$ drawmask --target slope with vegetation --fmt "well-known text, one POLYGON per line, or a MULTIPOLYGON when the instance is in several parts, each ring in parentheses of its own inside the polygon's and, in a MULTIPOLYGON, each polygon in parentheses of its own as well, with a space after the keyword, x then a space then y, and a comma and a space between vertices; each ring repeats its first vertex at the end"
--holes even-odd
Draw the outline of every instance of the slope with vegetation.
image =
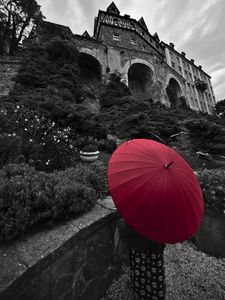
MULTIPOLYGON (((35 224, 50 223, 60 219, 63 215, 67 218, 91 207, 93 203, 90 198, 96 199, 96 195, 101 196, 107 192, 106 170, 109 157, 119 143, 126 139, 139 138, 148 138, 163 142, 176 148, 190 163, 197 170, 207 167, 214 169, 221 166, 220 162, 205 160, 197 156, 196 152, 208 152, 213 156, 221 157, 224 153, 225 143, 224 119, 221 114, 213 116, 198 114, 187 107, 183 101, 181 106, 176 100, 169 108, 151 99, 140 100, 131 95, 129 88, 124 84, 121 75, 117 73, 110 75, 108 83, 101 86, 97 94, 84 84, 79 65, 79 55, 70 30, 63 26, 51 27, 50 23, 41 21, 42 16, 37 5, 37 19, 39 25, 26 42, 25 47, 21 54, 23 58, 21 68, 15 79, 15 86, 8 96, 0 98, 0 139, 1 175, 0 216, 4 221, 1 225, 1 239, 12 239, 12 228, 18 227, 16 236, 22 234, 35 224), (101 152, 100 158, 105 162, 97 164, 94 168, 90 165, 80 166, 79 150, 90 144, 96 144, 101 152), (85 100, 89 98, 96 100, 96 94, 99 99, 100 110, 90 108, 85 100), (31 173, 37 180, 36 184, 28 178, 31 173), (102 172, 103 176, 99 184, 94 183, 102 172), (76 204, 76 199, 84 198, 84 205, 79 201, 79 205, 76 204), (82 169, 84 181, 80 182, 80 167, 82 169), (19 209, 16 213, 17 207, 24 207, 24 216, 19 209), (35 207, 37 211, 37 219, 33 217, 35 207), (52 209, 56 217, 51 220, 52 209), (85 193, 84 189, 85 183, 89 187, 85 193), (71 188, 72 182, 78 183, 71 188), (7 174, 7 168, 12 170, 7 174), (45 184, 40 178, 45 178, 45 184), (58 203, 60 196, 62 203, 58 203), (60 213, 63 207, 64 214, 60 213), (39 195, 42 188, 43 194, 39 195)), ((11 1, 15 4, 25 3, 28 1, 11 1)), ((29 22, 37 22, 30 17, 29 22)), ((225 186, 225 182, 221 182, 220 186, 225 186)), ((207 171, 205 176, 212 176, 207 171)), ((172 90, 169 97, 173 97, 172 90)), ((8 1, 2 1, 3 5, 8 1)), ((155 89, 154 95, 158 94, 155 89)), ((7 26, 3 21, 2 25, 7 26)))

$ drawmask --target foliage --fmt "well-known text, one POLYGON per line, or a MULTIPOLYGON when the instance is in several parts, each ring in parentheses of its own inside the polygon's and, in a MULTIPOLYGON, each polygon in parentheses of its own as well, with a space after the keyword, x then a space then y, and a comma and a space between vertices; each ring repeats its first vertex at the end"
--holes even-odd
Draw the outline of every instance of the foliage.
POLYGON ((125 104, 128 104, 133 105, 131 104, 135 102, 135 99, 131 96, 126 96, 122 97, 114 97, 110 98, 107 97, 101 98, 102 100, 101 102, 102 108, 109 108, 113 106, 121 106, 125 104))
POLYGON ((225 118, 225 99, 223 100, 222 100, 216 103, 215 108, 214 108, 216 112, 218 115, 219 116, 223 118, 225 118))
POLYGON ((68 168, 68 169, 64 171, 58 172, 59 176, 66 176, 66 178, 72 182, 76 181, 87 186, 88 186, 92 187, 95 191, 98 197, 101 198, 107 195, 108 190, 107 173, 107 167, 101 162, 97 161, 90 164, 79 164, 74 168, 68 168))
POLYGON ((0 240, 8 240, 13 239, 24 234, 34 227, 42 224, 48 226, 53 224, 61 220, 66 220, 73 216, 86 211, 93 207, 98 197, 104 196, 107 192, 106 167, 101 163, 87 165, 79 165, 75 168, 71 168, 64 171, 55 172, 50 174, 38 171, 26 164, 11 164, 4 166, 0 172, 0 240))
POLYGON ((182 124, 188 129, 189 133, 189 137, 191 141, 191 146, 193 151, 199 151, 208 152, 212 154, 224 154, 225 140, 225 128, 220 122, 215 119, 205 116, 206 117, 201 117, 193 119, 194 118, 187 118, 182 124))
POLYGON ((70 113, 68 117, 68 121, 72 128, 80 135, 81 135, 86 139, 88 139, 88 137, 93 137, 98 139, 105 138, 107 134, 107 132, 102 122, 101 122, 99 114, 97 114, 93 112, 83 104, 77 104, 73 111, 73 112, 70 113))
POLYGON ((18 49, 19 43, 23 40, 24 36, 28 34, 28 30, 31 26, 31 25, 39 23, 43 18, 43 16, 40 10, 40 6, 37 4, 36 0, 0 0, 0 12, 1 10, 0 19, 0 30, 2 34, 0 36, 0 54, 5 54, 14 55, 18 49), (7 45, 9 42, 9 49, 7 52, 7 45))
POLYGON ((6 99, 7 101, 28 107, 44 114, 52 119, 60 126, 69 126, 68 116, 74 109, 78 92, 79 71, 78 62, 78 52, 73 41, 58 37, 48 40, 37 39, 39 40, 27 43, 25 50, 22 52, 23 56, 22 65, 15 78, 15 83, 14 88, 6 99))
POLYGON ((100 151, 104 151, 111 154, 112 153, 113 153, 115 149, 116 151, 117 146, 116 141, 113 139, 102 139, 98 141, 98 148, 100 151))
POLYGON ((146 138, 159 140, 157 136, 166 141, 171 135, 181 132, 183 128, 181 121, 186 117, 190 116, 194 116, 197 114, 189 110, 190 109, 185 109, 174 107, 169 108, 158 102, 156 103, 152 101, 148 100, 135 101, 131 104, 125 104, 119 107, 118 106, 114 106, 109 109, 104 109, 101 114, 102 121, 107 127, 108 132, 121 138, 146 138))
POLYGON ((83 153, 84 152, 94 152, 98 151, 98 149, 97 145, 93 144, 89 144, 85 146, 82 148, 83 153))
POLYGON ((9 134, 11 135, 5 134, 0 134, 0 168, 6 164, 12 162, 17 158, 21 151, 21 141, 20 137, 15 135, 16 136, 9 134))
POLYGON ((200 172, 197 173, 197 176, 201 185, 203 193, 205 208, 211 211, 214 211, 222 213, 225 211, 225 170, 216 169, 212 170, 209 170, 205 169, 200 172))
POLYGON ((2 140, 0 148, 1 162, 1 166, 10 162, 20 161, 22 159, 17 157, 22 155, 25 161, 35 165, 38 170, 51 171, 55 169, 64 169, 67 167, 72 165, 74 160, 78 159, 78 154, 74 144, 72 131, 70 127, 61 128, 55 124, 55 122, 41 114, 34 111, 23 106, 18 106, 8 104, 0 109, 0 140, 2 140))
POLYGON ((125 103, 129 103, 132 102, 132 98, 129 97, 131 94, 128 87, 122 82, 122 78, 121 74, 117 73, 111 73, 109 77, 109 81, 101 95, 100 100, 100 102, 101 108, 108 107, 110 107, 114 105, 121 105, 125 103))

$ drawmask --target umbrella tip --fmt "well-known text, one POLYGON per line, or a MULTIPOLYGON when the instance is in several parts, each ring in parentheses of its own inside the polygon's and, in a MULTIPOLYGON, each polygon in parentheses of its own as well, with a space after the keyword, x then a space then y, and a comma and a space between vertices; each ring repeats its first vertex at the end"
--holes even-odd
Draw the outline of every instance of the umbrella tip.
POLYGON ((169 169, 168 168, 173 164, 173 161, 169 162, 171 163, 165 164, 164 163, 165 168, 169 169))

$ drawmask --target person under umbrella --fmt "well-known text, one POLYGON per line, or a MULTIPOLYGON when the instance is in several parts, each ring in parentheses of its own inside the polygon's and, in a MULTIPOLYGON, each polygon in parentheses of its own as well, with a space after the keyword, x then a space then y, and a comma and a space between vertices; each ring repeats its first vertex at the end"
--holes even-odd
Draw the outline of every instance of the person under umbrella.
POLYGON ((155 300, 160 299, 165 299, 166 289, 165 278, 165 274, 163 252, 166 244, 159 244, 147 239, 139 234, 128 225, 127 226, 126 222, 121 218, 117 225, 115 236, 115 246, 118 251, 121 240, 125 245, 129 252, 129 257, 131 276, 132 287, 134 298, 141 299, 139 300, 151 299, 155 300))
POLYGON ((165 299, 165 278, 163 260, 163 251, 166 243, 172 244, 186 240, 196 232, 202 219, 203 213, 203 200, 201 188, 193 171, 186 161, 172 149, 165 145, 152 140, 140 139, 134 139, 119 146, 113 154, 110 160, 108 170, 108 179, 109 189, 113 200, 124 221, 121 221, 118 227, 118 232, 123 240, 126 242, 130 249, 129 253, 131 266, 131 275, 135 294, 141 299, 165 299))

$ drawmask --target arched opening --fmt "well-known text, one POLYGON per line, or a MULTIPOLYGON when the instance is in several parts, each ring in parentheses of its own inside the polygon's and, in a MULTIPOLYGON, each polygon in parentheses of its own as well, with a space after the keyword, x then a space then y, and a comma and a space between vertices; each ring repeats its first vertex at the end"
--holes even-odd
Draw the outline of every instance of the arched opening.
POLYGON ((80 53, 79 58, 80 77, 80 80, 83 82, 93 82, 98 81, 98 83, 101 79, 101 66, 97 59, 90 55, 85 53, 80 53))
POLYGON ((170 78, 169 83, 167 86, 166 91, 168 97, 171 104, 173 105, 177 105, 179 104, 178 101, 179 99, 182 95, 182 91, 178 82, 174 78, 170 78))
POLYGON ((147 99, 151 97, 151 89, 153 82, 153 73, 151 69, 147 65, 140 63, 136 63, 132 64, 128 71, 128 85, 132 95, 138 99, 147 99))

